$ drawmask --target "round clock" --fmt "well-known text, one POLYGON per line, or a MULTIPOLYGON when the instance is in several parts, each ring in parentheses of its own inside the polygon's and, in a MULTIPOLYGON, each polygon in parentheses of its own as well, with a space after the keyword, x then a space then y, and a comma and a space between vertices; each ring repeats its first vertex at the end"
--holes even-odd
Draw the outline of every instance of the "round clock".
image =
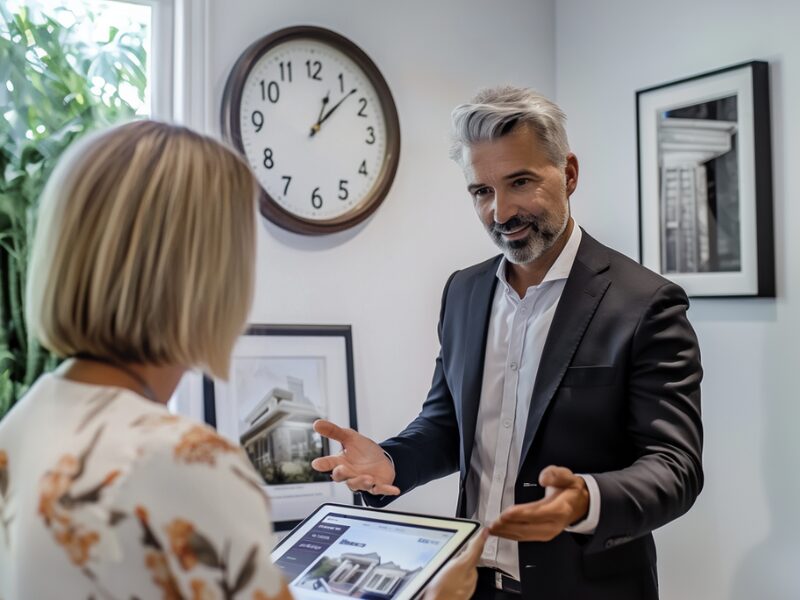
POLYGON ((399 157, 400 135, 396 108, 388 86, 372 60, 355 44, 337 33, 318 27, 300 26, 280 30, 253 43, 237 60, 227 80, 222 103, 222 127, 225 137, 244 154, 261 184, 260 210, 264 216, 281 227, 301 234, 325 234, 343 230, 362 221, 375 211, 386 196, 396 172, 399 157))

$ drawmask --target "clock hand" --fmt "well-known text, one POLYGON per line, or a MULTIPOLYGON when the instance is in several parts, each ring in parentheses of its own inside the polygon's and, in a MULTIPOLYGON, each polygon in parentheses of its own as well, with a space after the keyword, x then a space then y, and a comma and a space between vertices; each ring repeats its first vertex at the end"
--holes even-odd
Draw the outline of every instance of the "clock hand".
POLYGON ((330 90, 322 100, 320 111, 318 116, 317 121, 311 128, 310 133, 310 137, 313 137, 319 130, 319 125, 321 121, 324 110, 329 101, 330 90))
POLYGON ((348 98, 358 90, 354 88, 347 94, 328 111, 318 122, 312 129, 312 135, 318 131, 319 131, 321 124, 328 119, 339 106, 348 98))

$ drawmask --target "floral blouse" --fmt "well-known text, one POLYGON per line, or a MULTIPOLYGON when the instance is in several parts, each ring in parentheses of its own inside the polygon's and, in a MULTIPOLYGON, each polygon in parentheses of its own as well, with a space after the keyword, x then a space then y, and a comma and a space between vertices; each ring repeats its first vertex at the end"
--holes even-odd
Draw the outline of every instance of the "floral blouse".
POLYGON ((125 389, 79 383, 52 374, 44 376, 0 423, 0 600, 42 600, 53 598, 105 600, 162 599, 230 599, 265 600, 279 594, 281 577, 269 558, 273 542, 269 502, 259 486, 259 478, 240 449, 205 426, 169 413, 166 408, 125 389))

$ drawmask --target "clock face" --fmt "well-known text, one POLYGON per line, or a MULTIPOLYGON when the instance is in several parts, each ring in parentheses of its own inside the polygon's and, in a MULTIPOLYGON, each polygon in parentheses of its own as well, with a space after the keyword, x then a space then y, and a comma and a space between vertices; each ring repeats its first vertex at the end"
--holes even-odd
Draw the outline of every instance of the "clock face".
POLYGON ((235 143, 239 145, 265 192, 268 211, 278 215, 277 224, 306 233, 325 232, 326 226, 337 230, 364 219, 383 199, 396 169, 399 138, 396 113, 385 83, 371 61, 365 66, 363 53, 354 46, 301 35, 274 40, 253 56, 231 107, 235 143))

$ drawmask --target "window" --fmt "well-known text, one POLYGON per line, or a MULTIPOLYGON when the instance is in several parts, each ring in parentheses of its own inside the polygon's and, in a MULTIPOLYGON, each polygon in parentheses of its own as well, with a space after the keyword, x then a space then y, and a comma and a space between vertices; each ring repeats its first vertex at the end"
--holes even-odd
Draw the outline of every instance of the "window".
POLYGON ((151 115, 167 118, 171 117, 171 54, 165 51, 170 47, 172 0, 1 0, 0 5, 0 199, 0 262, 3 266, 0 278, 0 351, 0 419, 41 373, 53 368, 57 361, 29 337, 24 320, 24 293, 31 231, 41 190, 63 151, 76 139, 91 129, 133 117, 151 115))

